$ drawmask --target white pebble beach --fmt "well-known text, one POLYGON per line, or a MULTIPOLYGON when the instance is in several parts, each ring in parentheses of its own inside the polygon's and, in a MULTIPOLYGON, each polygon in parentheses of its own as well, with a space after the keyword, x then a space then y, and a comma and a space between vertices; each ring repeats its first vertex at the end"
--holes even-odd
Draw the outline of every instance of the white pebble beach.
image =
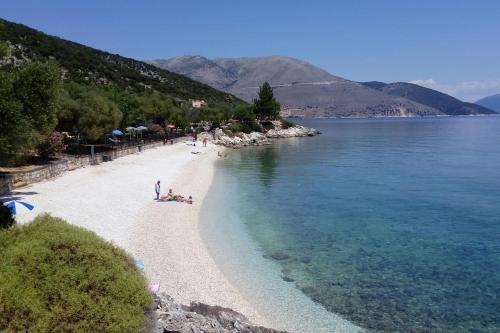
POLYGON ((11 194, 36 206, 33 212, 22 214, 17 217, 18 222, 25 223, 42 213, 49 213, 70 223, 93 231, 105 239, 123 248, 131 255, 142 260, 145 265, 145 275, 150 283, 160 283, 160 290, 172 296, 178 302, 186 304, 195 301, 231 308, 244 314, 253 322, 260 325, 267 325, 265 321, 226 278, 215 263, 201 237, 198 219, 203 200, 208 193, 214 174, 214 165, 217 159, 217 150, 224 149, 210 144, 204 148, 200 142, 196 147, 178 143, 144 151, 139 154, 126 156, 107 163, 74 170, 52 180, 34 184, 16 190, 11 194), (154 184, 157 180, 161 180, 161 191, 164 195, 169 188, 185 197, 193 196, 193 205, 177 202, 159 202, 155 200, 154 184), (201 154, 191 154, 197 150, 201 154))

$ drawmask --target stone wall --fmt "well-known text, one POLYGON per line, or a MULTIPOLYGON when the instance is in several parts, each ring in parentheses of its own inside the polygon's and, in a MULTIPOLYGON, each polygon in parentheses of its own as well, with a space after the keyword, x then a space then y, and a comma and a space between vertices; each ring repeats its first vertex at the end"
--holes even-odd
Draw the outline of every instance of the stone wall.
MULTIPOLYGON (((94 165, 113 160, 127 155, 139 153, 145 150, 159 147, 165 145, 162 141, 137 146, 115 149, 111 151, 98 153, 94 154, 94 158, 89 155, 76 156, 63 154, 58 156, 59 160, 40 166, 31 166, 27 168, 15 170, 7 172, 0 172, 0 195, 19 187, 53 178, 61 175, 68 171, 87 166, 94 165)), ((174 143, 181 142, 186 138, 178 138, 173 140, 174 143)))
POLYGON ((4 172, 0 174, 0 176, 7 185, 2 190, 6 189, 11 189, 42 181, 48 179, 56 177, 68 171, 68 162, 65 160, 58 160, 45 165, 39 166, 32 166, 23 170, 23 169, 11 172, 4 172))
POLYGON ((4 193, 8 192, 11 190, 9 178, 5 176, 0 174, 0 195, 4 193))

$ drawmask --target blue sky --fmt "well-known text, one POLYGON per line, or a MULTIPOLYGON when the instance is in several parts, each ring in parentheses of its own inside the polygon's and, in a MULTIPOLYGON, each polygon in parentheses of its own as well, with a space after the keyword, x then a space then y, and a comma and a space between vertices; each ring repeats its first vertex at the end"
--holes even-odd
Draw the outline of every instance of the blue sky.
POLYGON ((187 1, 127 1, 107 0, 65 1, 47 0, 43 1, 5 0, 1 4, 1 17, 31 26, 48 33, 111 52, 139 59, 165 58, 186 54, 202 55, 210 58, 273 55, 286 55, 302 59, 325 69, 333 74, 357 81, 411 81, 441 90, 466 100, 472 100, 489 94, 500 93, 500 0, 446 0, 432 1, 428 0, 302 1, 236 1, 187 1))

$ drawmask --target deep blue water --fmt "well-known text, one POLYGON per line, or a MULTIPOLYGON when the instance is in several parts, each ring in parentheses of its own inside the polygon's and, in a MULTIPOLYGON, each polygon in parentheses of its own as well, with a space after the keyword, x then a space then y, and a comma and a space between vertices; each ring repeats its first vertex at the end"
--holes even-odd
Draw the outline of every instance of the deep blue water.
POLYGON ((238 188, 230 196, 235 210, 247 231, 259 246, 264 256, 280 264, 282 279, 293 284, 316 302, 361 326, 376 331, 399 332, 500 332, 500 117, 463 117, 457 118, 302 120, 305 125, 317 128, 324 134, 316 137, 279 140, 268 146, 231 151, 228 158, 221 163, 220 169, 238 188))

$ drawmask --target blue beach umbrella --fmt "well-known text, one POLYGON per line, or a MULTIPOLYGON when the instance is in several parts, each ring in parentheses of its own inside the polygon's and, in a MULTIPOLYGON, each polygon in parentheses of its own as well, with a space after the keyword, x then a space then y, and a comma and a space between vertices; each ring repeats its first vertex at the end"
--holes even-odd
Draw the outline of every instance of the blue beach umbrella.
POLYGON ((19 212, 25 210, 29 210, 29 211, 33 210, 34 206, 25 202, 13 200, 5 202, 2 204, 9 208, 12 214, 15 215, 19 212))
POLYGON ((123 135, 123 132, 117 129, 116 129, 112 131, 112 135, 117 136, 123 135))

